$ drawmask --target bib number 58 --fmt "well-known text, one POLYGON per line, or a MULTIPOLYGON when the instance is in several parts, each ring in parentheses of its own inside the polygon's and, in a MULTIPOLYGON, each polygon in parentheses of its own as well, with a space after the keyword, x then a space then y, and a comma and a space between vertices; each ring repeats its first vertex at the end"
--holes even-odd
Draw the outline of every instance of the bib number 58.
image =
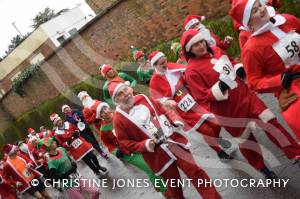
POLYGON ((299 51, 299 47, 295 41, 291 41, 291 43, 285 47, 285 48, 290 55, 291 58, 295 56, 294 55, 298 53, 299 51))

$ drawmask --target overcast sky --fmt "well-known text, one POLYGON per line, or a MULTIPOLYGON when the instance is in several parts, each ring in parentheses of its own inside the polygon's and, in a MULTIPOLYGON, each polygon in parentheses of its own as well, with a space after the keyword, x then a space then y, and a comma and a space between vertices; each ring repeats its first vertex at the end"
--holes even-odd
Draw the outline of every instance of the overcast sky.
POLYGON ((30 26, 32 23, 32 18, 39 12, 43 10, 47 7, 53 9, 57 12, 65 8, 72 8, 80 3, 84 3, 84 0, 0 0, 0 20, 1 24, 0 43, 0 56, 3 56, 5 51, 6 51, 11 39, 18 34, 18 33, 12 24, 14 21, 19 30, 20 30, 22 34, 25 34, 33 30, 30 26))

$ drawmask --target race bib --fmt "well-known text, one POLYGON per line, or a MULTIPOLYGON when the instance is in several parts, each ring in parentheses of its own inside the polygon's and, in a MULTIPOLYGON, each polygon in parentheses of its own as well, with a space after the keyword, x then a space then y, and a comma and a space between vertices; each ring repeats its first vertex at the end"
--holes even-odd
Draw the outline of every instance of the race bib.
POLYGON ((71 144, 73 148, 77 149, 82 143, 82 141, 78 138, 74 140, 71 144))
POLYGON ((78 121, 77 126, 80 131, 83 131, 85 128, 85 124, 83 122, 79 122, 78 121))
POLYGON ((298 63, 299 63, 299 58, 300 40, 300 36, 298 33, 294 32, 290 32, 287 34, 274 44, 273 43, 273 48, 275 51, 280 57, 284 63, 286 68, 290 68, 289 67, 298 63))
POLYGON ((173 129, 171 124, 168 119, 167 119, 165 115, 160 115, 158 119, 162 129, 163 129, 163 132, 166 137, 170 137, 173 133, 173 129))
POLYGON ((236 77, 236 74, 233 66, 229 59, 226 55, 224 55, 218 59, 213 68, 213 69, 221 75, 219 76, 223 78, 219 80, 221 80, 227 84, 231 89, 233 89, 237 87, 237 82, 235 81, 236 77))
POLYGON ((192 96, 189 94, 186 95, 182 98, 178 104, 178 106, 182 111, 187 112, 193 107, 196 103, 192 96))

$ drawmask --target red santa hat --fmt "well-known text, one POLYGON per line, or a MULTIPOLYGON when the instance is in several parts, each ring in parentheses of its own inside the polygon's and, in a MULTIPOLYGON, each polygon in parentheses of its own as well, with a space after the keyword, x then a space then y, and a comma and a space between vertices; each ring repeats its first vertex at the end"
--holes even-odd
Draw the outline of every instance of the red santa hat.
POLYGON ((185 54, 188 52, 190 52, 192 45, 206 38, 199 32, 195 29, 190 29, 186 31, 182 34, 181 41, 180 41, 184 55, 185 54))
POLYGON ((68 105, 63 105, 61 108, 61 110, 63 113, 65 108, 70 108, 70 106, 68 105))
POLYGON ((9 144, 5 144, 3 148, 4 153, 8 155, 8 156, 12 154, 17 150, 17 146, 15 145, 9 144))
POLYGON ((107 64, 104 64, 99 67, 101 75, 104 77, 106 77, 106 73, 110 70, 113 69, 111 65, 107 64))
POLYGON ((150 53, 148 57, 149 61, 150 59, 151 66, 155 66, 154 65, 160 58, 165 57, 165 54, 159 51, 155 51, 151 53, 150 53))
POLYGON ((61 119, 57 113, 52 113, 50 116, 50 120, 52 121, 55 126, 56 124, 60 119, 61 121, 61 119))
POLYGON ((194 25, 201 22, 201 21, 205 20, 205 16, 192 15, 188 15, 184 21, 184 29, 187 30, 188 30, 194 25))
POLYGON ((111 80, 108 86, 108 90, 111 97, 114 103, 114 99, 121 87, 122 88, 124 86, 129 86, 130 84, 131 83, 127 81, 125 82, 122 78, 118 77, 115 77, 115 78, 111 80))
POLYGON ((133 46, 129 47, 131 48, 132 54, 134 60, 137 61, 139 58, 144 56, 143 52, 138 50, 133 46))
POLYGON ((33 128, 29 128, 28 130, 28 134, 32 134, 37 132, 33 129, 33 128))
POLYGON ((239 24, 243 25, 244 27, 248 28, 248 25, 250 18, 251 11, 253 6, 256 1, 257 0, 242 0, 234 2, 229 14, 230 14, 235 21, 239 24))

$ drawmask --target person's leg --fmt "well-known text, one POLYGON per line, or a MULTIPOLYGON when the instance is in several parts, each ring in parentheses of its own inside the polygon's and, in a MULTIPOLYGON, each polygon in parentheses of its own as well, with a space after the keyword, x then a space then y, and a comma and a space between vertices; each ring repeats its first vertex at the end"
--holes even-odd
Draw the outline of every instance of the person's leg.
POLYGON ((210 147, 216 151, 216 153, 220 153, 222 150, 220 146, 218 145, 218 141, 219 135, 221 128, 219 125, 213 123, 208 120, 207 120, 197 129, 197 133, 198 132, 203 135, 203 137, 206 142, 210 147))
POLYGON ((123 159, 129 163, 130 164, 140 169, 145 172, 148 176, 155 189, 164 194, 166 193, 167 188, 163 186, 162 179, 163 181, 162 177, 155 175, 156 174, 152 171, 143 158, 141 154, 137 153, 134 153, 130 156, 128 156, 124 155, 122 159, 123 159), (157 183, 154 182, 156 181, 157 183), (154 185, 156 184, 157 186, 154 185))
POLYGON ((176 161, 179 168, 186 174, 189 179, 192 179, 192 183, 198 192, 202 197, 204 199, 220 199, 221 197, 219 193, 217 191, 214 186, 207 186, 206 187, 204 183, 198 183, 198 180, 201 179, 204 181, 210 181, 210 179, 206 172, 198 166, 196 164, 192 155, 190 151, 186 150, 175 144, 169 144, 170 149, 176 157, 178 161, 176 161))
POLYGON ((87 154, 89 155, 92 162, 98 169, 99 170, 103 171, 104 172, 108 171, 107 170, 106 168, 100 165, 98 160, 95 154, 91 151, 91 152, 87 154))
MULTIPOLYGON (((161 175, 162 176, 164 181, 179 181, 181 178, 177 166, 176 162, 172 163, 161 175)), ((169 192, 170 196, 175 199, 182 199, 184 198, 183 193, 183 191, 181 187, 173 186, 168 186, 167 189, 168 189, 167 192, 169 192)))
POLYGON ((85 140, 91 144, 92 144, 93 148, 97 151, 98 151, 99 154, 106 159, 108 158, 108 156, 101 148, 98 142, 90 128, 88 128, 82 132, 81 135, 85 140))
POLYGON ((240 150, 242 154, 246 159, 249 163, 249 164, 259 171, 265 167, 264 159, 263 158, 261 149, 257 141, 252 133, 251 133, 248 139, 239 145, 240 150))
POLYGON ((88 155, 89 153, 85 155, 82 159, 89 167, 97 176, 99 173, 99 167, 98 169, 92 161, 90 156, 88 155))
POLYGON ((276 146, 282 150, 289 159, 293 159, 299 157, 300 155, 300 145, 277 120, 276 118, 275 118, 265 123, 262 121, 258 121, 258 126, 262 128, 268 137, 276 146))

